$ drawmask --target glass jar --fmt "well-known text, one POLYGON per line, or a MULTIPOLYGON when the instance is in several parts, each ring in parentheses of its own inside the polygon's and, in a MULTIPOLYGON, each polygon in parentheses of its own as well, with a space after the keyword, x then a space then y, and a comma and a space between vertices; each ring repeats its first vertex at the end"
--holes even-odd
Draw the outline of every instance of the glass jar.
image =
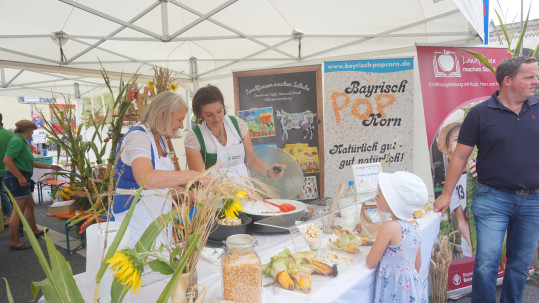
POLYGON ((223 291, 224 299, 232 301, 236 303, 256 303, 261 302, 262 281, 261 266, 260 260, 254 249, 254 239, 251 235, 243 234, 236 234, 228 237, 226 241, 225 252, 221 259, 221 263, 223 283, 223 291))

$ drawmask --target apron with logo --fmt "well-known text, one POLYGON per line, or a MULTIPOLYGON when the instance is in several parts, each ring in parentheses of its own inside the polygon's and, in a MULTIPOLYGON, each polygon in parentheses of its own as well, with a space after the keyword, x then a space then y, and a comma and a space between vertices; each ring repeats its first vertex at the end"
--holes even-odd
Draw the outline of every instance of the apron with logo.
MULTIPOLYGON (((225 172, 228 177, 237 179, 234 181, 241 183, 247 182, 246 177, 249 177, 248 169, 245 163, 245 150, 243 142, 235 127, 230 120, 225 118, 224 121, 224 126, 228 137, 226 146, 222 146, 213 135, 210 136, 217 148, 217 162, 221 162, 221 165, 217 172, 225 172)), ((204 130, 210 132, 206 125, 203 125, 204 130)))

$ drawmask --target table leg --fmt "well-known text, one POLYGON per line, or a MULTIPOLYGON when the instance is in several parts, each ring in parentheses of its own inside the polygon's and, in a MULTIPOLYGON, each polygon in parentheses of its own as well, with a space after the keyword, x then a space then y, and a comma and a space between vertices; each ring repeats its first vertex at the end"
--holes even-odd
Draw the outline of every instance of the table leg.
POLYGON ((42 204, 43 200, 43 195, 42 191, 43 187, 42 183, 38 181, 37 183, 38 197, 38 204, 42 204))
POLYGON ((69 232, 70 228, 67 222, 67 220, 66 219, 65 226, 66 241, 67 249, 67 254, 71 254, 70 245, 69 236, 69 232))

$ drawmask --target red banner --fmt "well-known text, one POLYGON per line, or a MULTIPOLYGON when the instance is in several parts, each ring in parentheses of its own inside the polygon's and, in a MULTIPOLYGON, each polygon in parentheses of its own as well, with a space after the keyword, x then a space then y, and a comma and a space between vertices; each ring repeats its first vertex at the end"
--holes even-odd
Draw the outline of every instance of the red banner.
MULTIPOLYGON (((476 58, 460 48, 433 46, 417 46, 418 65, 421 82, 426 128, 433 175, 434 193, 436 198, 440 195, 444 185, 446 172, 467 107, 472 103, 483 101, 489 98, 499 87, 493 72, 476 58)), ((475 182, 464 170, 456 185, 450 201, 450 206, 440 225, 440 234, 448 236, 454 231, 459 232, 454 236, 449 237, 453 248, 452 253, 453 260, 449 268, 448 291, 449 298, 457 298, 468 292, 471 288, 476 243, 475 222, 470 208, 475 190, 475 182)), ((492 66, 496 67, 503 59, 507 58, 507 50, 503 48, 467 47, 466 49, 483 54, 489 61, 492 66)))
MULTIPOLYGON (((452 112, 470 103, 485 100, 491 96, 493 92, 499 88, 494 73, 477 59, 462 49, 454 47, 428 46, 417 46, 419 72, 420 76, 428 142, 430 147, 436 134, 442 123, 452 112)), ((507 48, 470 47, 465 48, 480 53, 486 56, 492 66, 496 67, 501 60, 507 58, 507 48)))

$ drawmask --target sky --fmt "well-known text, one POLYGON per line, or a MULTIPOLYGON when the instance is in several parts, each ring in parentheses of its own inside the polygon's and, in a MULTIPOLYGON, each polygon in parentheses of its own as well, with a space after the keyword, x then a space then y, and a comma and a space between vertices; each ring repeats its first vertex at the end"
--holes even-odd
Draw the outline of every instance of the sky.
POLYGON ((494 21, 494 24, 499 25, 498 19, 494 10, 495 8, 502 15, 502 19, 504 23, 520 22, 521 18, 521 3, 523 3, 523 12, 524 16, 521 20, 525 20, 528 9, 530 7, 530 3, 532 3, 529 20, 539 19, 539 0, 490 0, 489 3, 490 7, 489 14, 489 19, 494 21))

